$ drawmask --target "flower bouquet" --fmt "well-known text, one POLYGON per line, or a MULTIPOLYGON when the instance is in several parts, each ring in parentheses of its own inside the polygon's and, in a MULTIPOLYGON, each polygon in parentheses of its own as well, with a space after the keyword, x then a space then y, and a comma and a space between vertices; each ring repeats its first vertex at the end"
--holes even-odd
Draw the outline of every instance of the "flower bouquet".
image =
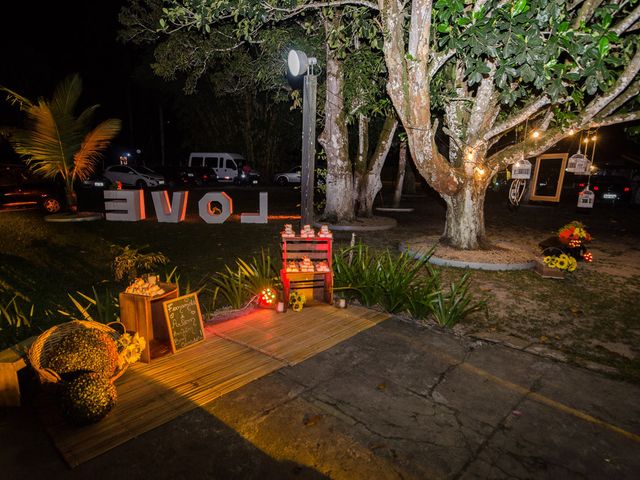
POLYGON ((587 251, 586 244, 592 241, 592 237, 586 229, 585 225, 578 221, 572 221, 561 228, 558 232, 558 239, 563 246, 562 250, 568 255, 577 260, 581 259, 587 262, 591 262, 593 258, 592 254, 587 251))
POLYGON ((296 312, 302 311, 303 307, 306 302, 306 296, 296 291, 291 291, 289 297, 289 304, 292 310, 296 312))

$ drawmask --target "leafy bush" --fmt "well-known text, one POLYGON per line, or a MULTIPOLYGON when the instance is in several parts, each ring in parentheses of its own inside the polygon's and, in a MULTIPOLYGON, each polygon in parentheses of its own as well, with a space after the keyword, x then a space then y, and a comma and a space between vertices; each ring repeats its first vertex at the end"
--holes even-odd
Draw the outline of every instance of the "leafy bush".
POLYGON ((113 261, 112 267, 116 281, 121 281, 124 279, 131 281, 144 272, 148 272, 156 266, 167 264, 169 260, 165 255, 159 252, 140 253, 146 246, 136 249, 128 245, 124 247, 113 246, 118 252, 113 261))
POLYGON ((69 294, 68 295, 77 312, 69 312, 65 310, 57 310, 63 315, 75 319, 93 321, 106 324, 112 322, 119 321, 119 300, 118 295, 112 293, 109 288, 105 288, 102 294, 98 293, 95 287, 92 287, 93 297, 78 291, 77 294, 81 300, 76 299, 73 295, 69 294), (83 300, 88 303, 84 305, 80 302, 83 300))
POLYGON ((333 260, 335 290, 345 290, 349 297, 358 299, 362 304, 369 307, 378 304, 391 313, 397 313, 408 309, 412 296, 416 294, 416 288, 423 289, 429 285, 430 271, 427 265, 430 254, 420 259, 415 259, 406 253, 394 254, 387 250, 380 254, 376 255, 371 252, 368 246, 361 244, 337 252, 333 260), (425 274, 427 279, 425 284, 425 274))
POLYGON ((474 302, 469 292, 469 274, 467 271, 458 283, 452 282, 448 291, 444 291, 441 287, 438 278, 436 292, 431 301, 431 311, 438 324, 442 326, 452 327, 468 315, 486 308, 486 301, 474 302))
MULTIPOLYGON (((16 294, 9 300, 0 305, 0 350, 5 348, 27 338, 32 335, 34 329, 35 307, 33 304, 28 308, 24 305, 20 295, 16 294)), ((49 316, 50 312, 46 311, 44 316, 49 316)))
POLYGON ((485 302, 474 302, 469 290, 469 274, 465 273, 458 283, 452 282, 448 290, 444 290, 441 284, 440 273, 428 264, 433 249, 420 259, 415 259, 406 253, 394 254, 387 250, 377 254, 371 251, 367 245, 360 244, 336 252, 333 261, 335 290, 343 290, 349 298, 356 299, 367 307, 378 305, 390 313, 398 313, 406 311, 418 320, 432 315, 440 325, 451 327, 468 315, 486 307, 485 302))
POLYGON ((268 287, 275 289, 279 287, 280 282, 276 265, 269 253, 262 250, 260 257, 254 257, 247 262, 237 257, 235 268, 227 266, 225 271, 216 273, 212 280, 214 286, 212 290, 214 301, 220 298, 233 308, 238 309, 242 307, 255 296, 268 287))

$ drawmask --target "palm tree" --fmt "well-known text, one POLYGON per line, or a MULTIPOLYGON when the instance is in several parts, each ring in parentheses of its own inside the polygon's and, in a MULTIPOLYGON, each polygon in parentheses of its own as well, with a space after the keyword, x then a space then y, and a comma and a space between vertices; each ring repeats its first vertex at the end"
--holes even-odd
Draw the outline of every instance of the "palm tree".
POLYGON ((77 212, 77 199, 74 189, 74 182, 86 180, 94 171, 97 162, 101 157, 101 153, 119 132, 121 127, 121 121, 117 119, 107 119, 92 129, 90 125, 93 115, 99 105, 93 105, 75 117, 74 112, 82 90, 82 82, 78 74, 72 74, 57 86, 50 100, 40 98, 34 102, 4 87, 0 88, 7 96, 8 101, 19 107, 26 115, 25 127, 5 130, 9 143, 18 154, 23 156, 33 172, 45 178, 53 179, 60 176, 64 182, 68 208, 73 212, 77 212))

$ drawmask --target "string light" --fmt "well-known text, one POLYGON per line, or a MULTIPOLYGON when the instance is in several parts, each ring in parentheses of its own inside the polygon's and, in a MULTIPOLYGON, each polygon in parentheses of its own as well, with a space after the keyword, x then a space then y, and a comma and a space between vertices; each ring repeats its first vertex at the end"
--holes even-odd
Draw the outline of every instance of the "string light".
POLYGON ((536 130, 535 129, 532 133, 532 137, 535 139, 539 138, 540 136, 540 132, 536 130))

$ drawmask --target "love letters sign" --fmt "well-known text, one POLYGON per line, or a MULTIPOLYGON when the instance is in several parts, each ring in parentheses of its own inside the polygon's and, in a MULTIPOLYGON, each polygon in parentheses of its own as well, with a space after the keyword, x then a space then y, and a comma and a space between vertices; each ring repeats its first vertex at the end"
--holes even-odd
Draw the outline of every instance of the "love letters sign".
MULTIPOLYGON (((144 195, 144 190, 104 190, 106 219, 110 221, 138 221, 146 218, 144 195)), ((158 223, 176 223, 181 222, 185 219, 188 196, 189 192, 185 191, 174 192, 170 201, 168 191, 153 191, 151 194, 158 223)), ((199 215, 206 222, 212 224, 222 224, 233 214, 233 200, 224 192, 206 192, 198 202, 199 215)), ((259 192, 259 213, 241 213, 240 218, 241 223, 268 223, 268 192, 259 192)))

